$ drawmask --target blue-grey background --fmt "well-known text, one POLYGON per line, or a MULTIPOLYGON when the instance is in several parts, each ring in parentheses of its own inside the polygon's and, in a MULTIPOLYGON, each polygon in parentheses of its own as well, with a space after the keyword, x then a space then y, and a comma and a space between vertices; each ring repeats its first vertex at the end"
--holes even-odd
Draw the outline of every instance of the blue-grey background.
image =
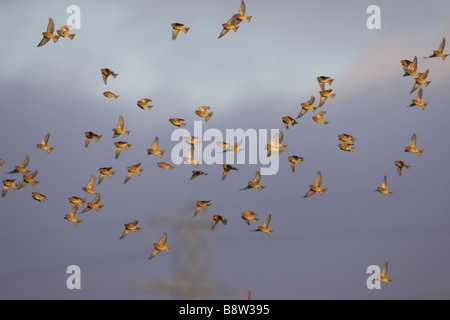
POLYGON ((242 299, 249 289, 253 299, 450 299, 450 241, 448 139, 450 60, 426 59, 450 33, 450 4, 447 0, 425 1, 245 1, 252 23, 242 21, 239 30, 217 40, 221 27, 238 9, 241 1, 2 1, 0 13, 1 46, 0 53, 0 156, 5 162, 0 175, 21 181, 21 174, 6 175, 29 154, 29 170, 38 169, 38 185, 10 191, 0 202, 0 298, 5 299, 242 299), (189 181, 193 165, 181 165, 170 171, 157 167, 158 157, 146 155, 155 136, 159 136, 161 147, 167 149, 163 160, 170 163, 171 133, 176 128, 167 121, 173 117, 185 118, 189 130, 199 118, 194 112, 201 104, 210 106, 215 115, 202 128, 283 129, 288 150, 281 154, 279 173, 261 178, 266 189, 239 191, 253 176, 259 165, 241 165, 222 182, 220 165, 198 167, 209 174, 189 181), (76 228, 62 217, 71 210, 67 198, 73 195, 94 199, 80 189, 102 166, 112 166, 117 172, 113 179, 106 178, 96 189, 102 196, 103 209, 82 214, 83 222, 76 228), (327 126, 313 122, 310 111, 287 131, 280 120, 284 115, 297 116, 301 103, 318 94, 317 76, 326 75, 335 79, 331 87, 336 96, 325 103, 327 126), (61 38, 37 48, 50 16, 58 28, 66 23, 68 6, 74 4, 81 8, 81 28, 73 40, 61 38), (410 94, 414 77, 403 77, 400 61, 417 55, 419 72, 429 69, 430 86, 424 88, 423 101, 429 101, 428 109, 406 108, 417 93, 410 94), (374 264, 382 267, 387 260, 392 283, 379 290, 366 289, 367 267, 374 264), (257 211, 260 223, 271 212, 273 235, 256 233, 239 218, 244 210, 257 211), (112 130, 121 114, 131 135, 117 138, 134 144, 115 160, 112 130), (66 268, 73 263, 81 267, 81 290, 66 289, 66 268), (366 8, 374 3, 381 7, 381 30, 368 30, 366 8), (166 230, 172 251, 147 260, 153 245, 166 230), (318 170, 322 171, 326 194, 303 199, 318 170), (354 153, 339 150, 337 135, 344 132, 356 137, 354 153), (418 147, 426 150, 421 156, 402 152, 414 132, 418 136, 418 147), (138 219, 142 230, 119 241, 124 224, 138 219), (144 172, 123 185, 127 166, 141 162, 144 172), (209 288, 205 293, 176 294, 176 289, 190 283, 209 288), (171 41, 171 22, 183 22, 191 31, 171 41), (193 218, 195 200, 212 200, 213 206, 193 218), (103 133, 103 138, 84 149, 84 131, 103 133), (99 73, 106 66, 120 75, 105 86, 99 73), (52 133, 48 144, 56 148, 50 155, 35 146, 48 133, 52 133), (287 157, 293 153, 306 159, 292 174, 287 157), (209 230, 212 214, 224 215, 229 223, 209 230), (135 102, 144 97, 153 99, 153 110, 139 110, 135 102), (386 174, 391 197, 374 192, 386 174), (393 161, 402 160, 411 165, 399 178, 393 161), (30 197, 33 190, 47 195, 48 201, 40 204, 30 197), (117 100, 105 98, 101 92, 109 90, 119 95, 117 100), (172 288, 172 292, 155 290, 155 282, 165 289, 172 288), (196 228, 188 223, 193 221, 202 223, 196 228))

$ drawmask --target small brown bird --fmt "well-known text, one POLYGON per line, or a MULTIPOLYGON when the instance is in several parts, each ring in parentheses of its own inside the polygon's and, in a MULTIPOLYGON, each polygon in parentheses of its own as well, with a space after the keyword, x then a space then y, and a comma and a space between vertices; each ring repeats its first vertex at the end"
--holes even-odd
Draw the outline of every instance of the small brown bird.
POLYGON ((403 161, 397 160, 399 161, 395 161, 395 163, 396 169, 400 177, 402 174, 402 168, 405 167, 408 169, 410 168, 410 165, 405 164, 403 161))
POLYGON ((293 126, 298 123, 296 120, 289 116, 284 116, 282 119, 282 121, 284 125, 287 128, 285 129, 289 129, 289 125, 290 123, 292 127, 293 126))
POLYGON ((114 132, 113 137, 114 139, 122 134, 130 135, 130 130, 127 130, 129 131, 124 130, 124 120, 123 116, 120 115, 119 118, 116 128, 113 128, 112 131, 114 132))
POLYGON ((11 187, 16 190, 18 188, 18 184, 17 183, 16 184, 14 179, 7 179, 2 181, 3 184, 2 189, 2 197, 6 197, 5 196, 11 187))
POLYGON ((112 167, 101 167, 103 168, 99 168, 99 176, 97 184, 100 185, 101 183, 104 179, 106 175, 108 175, 110 179, 111 179, 116 172, 117 171, 111 171, 112 167))
POLYGON ((8 173, 10 174, 19 173, 26 174, 27 174, 31 171, 26 170, 27 165, 28 167, 29 161, 29 157, 30 156, 26 155, 24 161, 19 165, 14 167, 14 168, 15 169, 8 173))
POLYGON ((243 142, 243 138, 236 143, 233 144, 225 143, 226 147, 226 149, 222 151, 225 152, 229 152, 227 151, 235 152, 239 152, 243 150, 244 149, 239 148, 243 142))
POLYGON ((60 36, 58 35, 53 34, 54 32, 54 23, 52 19, 50 17, 49 20, 46 31, 42 33, 43 37, 37 46, 38 47, 45 45, 51 38, 54 42, 55 43, 57 42, 60 36))
POLYGON ((197 170, 193 170, 195 171, 192 171, 192 175, 190 179, 191 180, 192 180, 197 177, 201 175, 208 175, 208 173, 201 171, 197 170))
POLYGON ((33 192, 31 193, 33 198, 34 199, 39 202, 46 201, 47 199, 48 198, 44 195, 40 193, 36 192, 33 192))
POLYGON ((173 23, 171 24, 172 28, 172 40, 175 40, 177 37, 180 31, 184 31, 184 33, 186 33, 188 32, 190 28, 186 27, 184 27, 184 24, 178 23, 173 23))
POLYGON ((30 183, 34 186, 38 183, 40 182, 35 180, 34 179, 38 172, 38 170, 34 170, 33 172, 27 175, 24 174, 23 176, 23 180, 19 186, 18 189, 20 189, 24 187, 29 183, 30 183))
POLYGON ((200 117, 204 118, 206 123, 208 121, 209 121, 212 116, 213 116, 213 112, 206 112, 211 108, 208 106, 202 106, 197 109, 199 110, 195 110, 195 113, 200 117))
POLYGON ((73 223, 76 228, 83 220, 81 219, 76 219, 76 215, 78 208, 79 207, 73 207, 70 211, 69 213, 64 216, 64 219, 68 220, 68 221, 73 223))
POLYGON ((311 196, 317 192, 319 192, 321 196, 323 196, 327 190, 329 188, 321 188, 322 180, 322 176, 321 171, 317 171, 317 174, 315 179, 312 185, 309 186, 310 191, 309 189, 307 192, 304 196, 304 198, 310 197, 311 196))
POLYGON ((424 149, 418 149, 417 146, 417 137, 415 133, 414 132, 410 140, 409 145, 410 146, 405 147, 405 150, 403 151, 408 152, 415 153, 419 156, 423 153, 424 149))
POLYGON ((200 141, 195 139, 199 139, 198 138, 193 136, 188 136, 190 137, 185 137, 184 139, 186 142, 187 143, 191 145, 198 145, 196 146, 200 145, 200 141))
POLYGON ((424 111, 428 104, 428 102, 423 102, 422 99, 422 95, 423 91, 422 88, 420 88, 415 99, 412 99, 412 103, 408 106, 411 107, 416 106, 420 106, 424 111))
POLYGON ((381 186, 376 189, 375 191, 377 191, 383 194, 389 195, 389 196, 393 193, 389 191, 388 192, 387 185, 387 178, 385 175, 382 181, 381 186))
POLYGON ((432 55, 428 56, 429 57, 424 57, 425 59, 430 58, 439 57, 443 59, 441 60, 445 60, 445 58, 450 54, 445 54, 443 53, 445 46, 445 38, 443 38, 443 39, 437 50, 434 50, 432 55))
POLYGON ((120 96, 118 95, 117 95, 109 91, 105 91, 104 93, 103 91, 103 95, 108 98, 112 98, 116 99, 120 96))
POLYGON ((174 125, 180 127, 185 127, 186 125, 187 124, 181 122, 185 120, 184 119, 178 118, 172 118, 168 120, 174 125))
POLYGON ((157 164, 160 168, 165 169, 173 169, 174 167, 167 163, 163 162, 158 162, 157 164))
POLYGON ((331 78, 327 76, 318 76, 317 79, 319 86, 322 92, 323 91, 325 90, 325 86, 327 83, 331 86, 334 79, 331 78))
POLYGON ((124 225, 125 228, 120 238, 118 239, 122 239, 126 237, 130 232, 134 230, 137 234, 141 228, 136 226, 137 225, 139 221, 137 220, 133 220, 135 221, 125 224, 124 225))
POLYGON ((287 146, 288 145, 283 145, 282 142, 284 137, 284 133, 281 131, 277 133, 271 138, 270 143, 265 145, 265 147, 268 151, 268 155, 266 156, 270 157, 272 152, 279 154, 285 150, 287 146))
POLYGON ((69 39, 73 40, 75 36, 75 34, 70 34, 68 31, 70 30, 71 26, 65 25, 61 27, 60 30, 57 30, 58 35, 65 38, 71 38, 69 39))
POLYGON ((195 165, 194 166, 194 167, 198 167, 199 163, 200 165, 200 160, 195 160, 194 157, 194 147, 193 145, 187 153, 186 156, 183 157, 183 161, 186 163, 195 165))
POLYGON ((288 157, 290 167, 291 167, 292 172, 295 172, 295 167, 296 163, 302 163, 304 160, 304 158, 296 155, 293 155, 288 157))
POLYGON ((241 0, 241 4, 238 13, 233 15, 233 16, 235 20, 235 25, 239 24, 241 21, 245 20, 249 22, 250 24, 252 16, 246 16, 246 6, 244 1, 242 0, 241 0))
POLYGON ((95 177, 96 176, 92 175, 87 184, 85 187, 82 187, 82 190, 86 192, 91 194, 95 194, 98 193, 94 190, 95 184, 95 177))
POLYGON ((256 171, 256 172, 255 176, 253 180, 248 182, 248 185, 244 188, 239 190, 245 190, 254 188, 258 188, 260 191, 266 187, 259 184, 261 179, 261 176, 259 171, 256 171))
POLYGON ((297 117, 298 120, 302 116, 307 113, 308 110, 312 110, 314 113, 316 110, 318 108, 311 105, 315 102, 315 97, 313 96, 311 96, 310 100, 306 102, 302 103, 301 102, 301 107, 302 107, 297 117))
POLYGON ((137 101, 137 106, 143 110, 145 110, 145 108, 149 109, 150 111, 152 107, 153 109, 153 106, 148 104, 148 102, 152 102, 152 100, 148 98, 142 98, 141 100, 137 101))
POLYGON ((256 231, 266 233, 269 237, 273 231, 274 233, 274 229, 269 229, 269 225, 271 221, 271 215, 270 213, 264 222, 263 225, 257 227, 259 228, 256 229, 252 231, 256 231))
POLYGON ((354 140, 355 142, 356 138, 348 134, 344 133, 343 133, 339 135, 338 134, 338 138, 340 142, 345 142, 351 145, 354 145, 354 140))
POLYGON ((222 30, 218 37, 219 39, 229 32, 229 30, 234 30, 235 32, 238 30, 239 26, 236 26, 236 19, 233 15, 233 17, 229 19, 226 23, 222 24, 222 30))
POLYGON ((98 192, 97 194, 93 201, 89 202, 86 207, 81 213, 84 213, 89 211, 93 209, 95 209, 97 213, 104 205, 100 205, 99 203, 101 199, 101 196, 98 192))
POLYGON ((413 61, 409 61, 411 60, 403 59, 405 60, 401 60, 402 67, 404 72, 406 72, 406 70, 407 70, 413 65, 413 61))
POLYGON ((384 283, 388 284, 393 280, 387 278, 388 267, 388 263, 386 262, 382 270, 381 271, 380 275, 377 279, 384 283))
POLYGON ((246 224, 250 225, 250 221, 253 221, 255 224, 258 220, 257 215, 258 214, 252 211, 248 210, 246 211, 241 213, 241 216, 243 220, 246 224))
POLYGON ((73 207, 77 207, 78 204, 81 209, 83 207, 86 201, 86 198, 82 198, 75 196, 71 196, 73 197, 68 198, 69 201, 72 206, 73 207))
POLYGON ((429 71, 428 69, 423 73, 422 73, 415 78, 415 82, 412 89, 411 89, 410 93, 412 93, 422 85, 422 84, 426 86, 427 88, 431 81, 426 81, 427 76, 428 76, 429 71))
POLYGON ((417 71, 417 64, 418 66, 417 56, 414 56, 412 63, 410 61, 402 62, 403 67, 404 71, 404 77, 407 76, 418 76, 419 74, 417 71))
POLYGON ((327 114, 326 113, 326 111, 322 111, 320 112, 319 112, 314 116, 312 118, 315 122, 319 123, 323 123, 323 124, 327 125, 329 122, 323 119, 323 115, 327 114))
POLYGON ((98 142, 102 136, 102 135, 95 134, 94 132, 88 131, 89 132, 85 132, 85 148, 87 148, 90 143, 94 138, 96 142, 98 142))
POLYGON ((164 154, 165 150, 165 149, 160 150, 159 147, 159 139, 160 138, 156 137, 153 142, 151 146, 147 151, 149 155, 159 155, 160 158, 162 158, 164 154))
POLYGON ((160 252, 164 250, 165 251, 170 252, 171 248, 172 247, 168 247, 165 245, 167 241, 167 235, 165 231, 163 234, 163 235, 159 241, 159 242, 153 244, 154 248, 151 254, 148 259, 151 259, 158 255, 160 252))
POLYGON ((205 211, 208 207, 212 205, 211 200, 207 200, 209 201, 196 201, 196 206, 193 217, 194 216, 195 217, 201 210, 205 211))
POLYGON ((48 133, 41 141, 38 145, 37 143, 37 148, 41 149, 42 150, 47 151, 49 154, 54 148, 55 147, 50 147, 48 146, 48 142, 50 135, 50 133, 48 133))
POLYGON ((119 141, 114 143, 116 147, 115 150, 115 159, 117 159, 120 155, 122 151, 123 148, 126 148, 128 150, 132 145, 133 144, 129 143, 123 141, 119 141))
POLYGON ((337 94, 332 94, 332 89, 328 89, 330 90, 323 90, 319 92, 320 96, 320 98, 319 107, 323 106, 328 97, 334 98, 336 95, 337 94))
POLYGON ((223 167, 222 172, 222 180, 226 180, 224 179, 226 178, 228 174, 231 170, 238 171, 239 169, 231 165, 227 164, 223 164, 222 167, 223 167))
POLYGON ((227 223, 227 219, 220 215, 213 215, 213 218, 211 230, 213 230, 214 229, 218 222, 222 222, 225 226, 227 223))
POLYGON ((338 145, 339 148, 344 151, 350 152, 355 150, 355 147, 353 147, 348 143, 340 141, 340 143, 338 145))
POLYGON ((102 78, 106 86, 107 82, 107 78, 110 76, 113 76, 111 77, 116 78, 118 75, 108 68, 102 68, 101 71, 102 78))
POLYGON ((137 163, 137 164, 130 166, 127 167, 127 173, 126 178, 124 182, 125 183, 127 183, 131 178, 134 174, 135 173, 137 173, 138 177, 141 174, 144 169, 145 168, 140 168, 141 163, 137 163))

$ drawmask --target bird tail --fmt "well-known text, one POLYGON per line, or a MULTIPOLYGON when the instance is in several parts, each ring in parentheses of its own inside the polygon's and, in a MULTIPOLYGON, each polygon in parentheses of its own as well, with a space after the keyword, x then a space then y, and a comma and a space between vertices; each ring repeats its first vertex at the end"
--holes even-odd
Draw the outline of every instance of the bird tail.
POLYGON ((142 172, 144 170, 142 169, 144 168, 140 168, 136 171, 139 176, 142 172))
POLYGON ((96 209, 97 213, 104 205, 99 205, 96 209))
POLYGON ((165 152, 165 149, 161 149, 163 150, 160 150, 159 156, 161 157, 159 158, 162 158, 165 152))
POLYGON ((425 150, 423 149, 419 150, 418 151, 417 153, 419 157, 423 152, 425 150))
POLYGON ((334 98, 336 94, 330 94, 331 98, 334 98))
POLYGON ((171 248, 172 247, 167 247, 166 246, 165 251, 170 252, 171 248))
POLYGON ((248 16, 246 20, 249 22, 251 22, 251 20, 252 16, 248 16))
POLYGON ((126 144, 125 147, 127 150, 133 145, 131 144, 126 144))
POLYGON ((49 147, 47 150, 48 154, 49 153, 55 148, 53 147, 49 147))
POLYGON ((445 60, 446 58, 449 54, 446 54, 442 56, 442 60, 445 60))
POLYGON ((131 131, 132 130, 129 130, 124 132, 128 135, 129 135, 131 131))
POLYGON ((213 116, 213 112, 209 112, 211 113, 207 113, 205 117, 205 121, 211 120, 209 119, 213 116))
POLYGON ((108 173, 109 177, 112 178, 113 176, 116 172, 117 171, 112 171, 108 173))
POLYGON ((70 34, 68 35, 71 40, 73 40, 73 39, 75 36, 75 34, 70 34))
POLYGON ((34 187, 38 182, 39 184, 39 181, 38 181, 33 181, 31 182, 34 187))
POLYGON ((98 136, 94 136, 94 139, 98 142, 102 136, 103 135, 96 135, 98 136))
POLYGON ((190 28, 184 28, 184 32, 187 33, 188 32, 190 28))
POLYGON ((428 86, 431 82, 432 81, 430 81, 424 83, 427 88, 428 86))
POLYGON ((266 187, 264 186, 260 186, 258 187, 260 191, 261 190, 262 190, 266 187))
POLYGON ((57 37, 56 35, 52 38, 55 44, 59 39, 61 37, 58 35, 57 37))
POLYGON ((110 74, 114 77, 112 78, 115 78, 119 75, 115 73, 114 73, 110 74))
POLYGON ((141 228, 142 227, 136 227, 135 230, 136 233, 138 233, 141 228))
POLYGON ((236 32, 238 30, 239 26, 235 26, 234 31, 236 32))
POLYGON ((187 125, 184 123, 179 124, 183 127, 185 127, 187 125))
POLYGON ((424 104, 421 106, 424 111, 426 107, 427 107, 428 103, 429 102, 424 102, 426 103, 422 103, 424 104))
POLYGON ((323 196, 327 190, 327 188, 322 188, 324 189, 319 190, 320 195, 322 195, 323 196))
POLYGON ((316 112, 316 111, 318 107, 315 107, 311 106, 311 110, 314 112, 316 112))
POLYGON ((335 80, 333 79, 328 79, 327 82, 329 85, 332 85, 332 82, 335 80))

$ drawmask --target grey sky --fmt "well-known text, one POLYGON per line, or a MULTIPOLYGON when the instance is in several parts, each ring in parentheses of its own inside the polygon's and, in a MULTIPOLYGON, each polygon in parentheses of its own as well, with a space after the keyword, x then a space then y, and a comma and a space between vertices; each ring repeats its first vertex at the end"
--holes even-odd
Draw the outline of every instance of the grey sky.
POLYGON ((0 158, 5 161, 0 175, 22 181, 22 175, 6 175, 29 154, 29 169, 38 169, 38 185, 10 191, 0 202, 0 221, 4 227, 0 237, 0 298, 5 299, 129 299, 187 298, 160 293, 131 290, 137 283, 175 280, 177 258, 186 258, 186 229, 177 230, 154 221, 159 217, 206 223, 197 234, 206 242, 198 249, 201 276, 197 283, 214 285, 219 292, 206 299, 242 299, 249 289, 253 299, 446 299, 450 297, 449 201, 448 138, 450 60, 422 59, 438 47, 443 37, 450 38, 450 3, 446 1, 245 1, 252 22, 241 21, 239 30, 217 40, 223 24, 239 9, 240 1, 76 1, 2 2, 0 13, 0 26, 3 42, 0 52, 1 142, 0 158), (155 165, 160 159, 146 153, 156 135, 167 152, 162 161, 170 162, 172 124, 167 119, 174 117, 184 118, 190 131, 198 118, 194 112, 201 104, 210 106, 215 115, 202 128, 233 129, 281 129, 288 149, 280 155, 280 169, 277 175, 261 177, 266 189, 241 191, 261 165, 241 165, 222 182, 220 165, 197 167, 209 173, 190 181, 193 165, 181 165, 172 170, 162 170, 155 165), (113 166, 117 173, 96 186, 105 208, 80 215, 84 221, 76 228, 62 217, 71 210, 67 198, 73 195, 94 199, 80 189, 102 166, 113 166), (327 126, 313 122, 310 111, 286 131, 280 119, 285 116, 297 117, 301 103, 318 94, 317 76, 322 75, 332 76, 334 97, 325 103, 327 126), (66 8, 73 3, 81 8, 81 26, 73 40, 63 39, 36 48, 50 16, 58 29, 67 22, 66 8), (428 109, 406 108, 417 93, 410 94, 414 77, 403 77, 400 60, 418 57, 418 71, 430 70, 428 78, 433 83, 423 89, 423 101, 429 101, 428 109), (366 289, 366 268, 373 264, 382 266, 388 260, 391 283, 380 290, 366 289), (257 225, 246 226, 239 214, 246 210, 256 211, 261 223, 270 212, 275 232, 270 236, 250 231, 257 225), (66 289, 66 267, 72 264, 81 266, 81 291, 66 289), (366 8, 374 3, 381 7, 381 30, 368 30, 366 8), (172 250, 148 261, 152 246, 166 230, 172 250), (326 194, 303 199, 318 170, 322 171, 326 194), (339 150, 337 135, 344 132, 356 137, 354 153, 339 150), (403 152, 413 133, 417 134, 419 147, 425 149, 421 157, 403 152), (137 219, 143 230, 119 241, 124 224, 137 219), (119 115, 123 116, 130 136, 111 139, 119 115), (171 22, 183 22, 191 31, 171 41, 171 22), (124 184, 127 166, 140 162, 145 171, 124 184), (212 200, 212 207, 192 218, 195 200, 212 200), (84 131, 103 133, 103 138, 84 149, 84 131), (106 66, 120 75, 105 86, 99 73, 106 66), (294 153, 306 159, 292 174, 286 158, 294 153), (225 216, 229 223, 209 231, 210 220, 215 213, 225 216), (114 159, 115 140, 129 141, 133 146, 114 159), (35 146, 50 131, 49 145, 56 148, 50 155, 35 146), (154 107, 151 111, 138 109, 136 101, 145 97, 152 98, 154 107), (386 174, 391 197, 374 192, 386 174), (400 159, 411 165, 399 178, 393 162, 400 159), (33 190, 45 194, 49 201, 39 204, 30 197, 33 190), (109 90, 119 95, 119 99, 106 99, 101 92, 109 90))

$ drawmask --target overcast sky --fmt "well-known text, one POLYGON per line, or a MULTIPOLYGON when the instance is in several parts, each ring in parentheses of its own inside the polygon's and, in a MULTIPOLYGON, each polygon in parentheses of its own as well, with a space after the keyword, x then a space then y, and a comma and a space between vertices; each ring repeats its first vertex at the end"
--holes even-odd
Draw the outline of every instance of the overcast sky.
POLYGON ((239 9, 240 1, 26 1, 2 2, 0 13, 0 31, 3 41, 0 51, 0 121, 2 177, 22 182, 22 174, 7 174, 29 154, 29 170, 38 169, 37 185, 9 191, 0 201, 0 221, 4 229, 0 236, 0 299, 242 299, 250 289, 253 299, 450 299, 450 238, 450 182, 448 139, 450 59, 422 59, 436 50, 444 37, 450 38, 450 4, 447 0, 423 1, 245 1, 252 22, 242 21, 237 32, 231 31, 218 40, 223 24, 239 9), (176 128, 167 119, 182 117, 193 134, 194 121, 202 120, 193 112, 203 105, 210 106, 215 115, 202 125, 204 131, 216 128, 225 134, 226 129, 282 130, 287 148, 280 156, 278 174, 261 176, 265 189, 240 191, 253 177, 262 164, 241 164, 222 181, 222 166, 201 164, 197 169, 209 173, 190 181, 193 164, 182 164, 168 171, 157 167, 159 160, 172 164, 171 151, 178 142, 170 139, 176 128), (81 189, 93 174, 98 178, 98 168, 111 166, 117 173, 94 188, 101 194, 103 209, 76 215, 84 221, 76 227, 62 217, 70 211, 69 196, 95 198, 81 189), (313 122, 311 110, 286 130, 281 119, 286 115, 296 118, 303 102, 315 95, 317 105, 320 91, 316 78, 323 75, 335 79, 329 87, 336 96, 321 107, 328 125, 313 122), (37 48, 50 17, 58 30, 71 15, 65 11, 73 3, 80 8, 80 27, 73 41, 65 37, 37 48), (410 93, 415 77, 404 77, 400 60, 418 58, 418 72, 429 70, 429 87, 423 87, 423 100, 430 103, 425 110, 407 107, 418 92, 410 93), (372 291, 366 287, 368 265, 383 266, 387 260, 392 283, 372 291), (151 290, 149 285, 182 286, 190 281, 201 287, 211 288, 208 294, 188 295, 151 290), (376 3, 381 9, 381 30, 368 30, 366 8, 376 3), (66 267, 77 264, 81 270, 81 290, 68 290, 66 267), (320 169, 326 194, 303 198, 320 169), (356 137, 354 153, 339 150, 337 136, 343 132, 356 137), (146 259, 165 231, 172 252, 162 252, 152 260, 146 259), (166 152, 163 158, 146 154, 156 135, 166 152), (137 219, 142 229, 119 241, 125 224, 137 219), (124 184, 127 167, 140 162, 145 171, 124 184), (252 231, 271 213, 272 236, 252 231), (421 156, 403 151, 415 132, 419 149, 425 149, 421 156), (120 114, 130 135, 111 138, 120 114), (245 225, 240 214, 247 209, 258 213, 258 224, 245 225), (51 133, 49 145, 56 148, 49 154, 35 147, 47 133, 51 133), (191 29, 172 40, 172 22, 183 23, 191 29), (84 131, 100 133, 104 137, 84 148, 84 131), (212 205, 194 218, 195 200, 211 200, 212 205), (120 75, 104 84, 99 70, 106 67, 120 75), (133 144, 116 159, 114 142, 119 140, 133 144), (306 159, 292 173, 287 158, 294 154, 306 159), (214 213, 227 217, 228 223, 209 230, 214 213), (135 103, 142 98, 152 98, 152 110, 141 110, 135 103), (390 196, 374 192, 386 175, 390 196), (394 163, 398 159, 411 166, 398 176, 394 163), (39 204, 31 196, 32 190, 47 195, 48 201, 39 204), (104 90, 120 95, 116 100, 103 97, 104 90))

